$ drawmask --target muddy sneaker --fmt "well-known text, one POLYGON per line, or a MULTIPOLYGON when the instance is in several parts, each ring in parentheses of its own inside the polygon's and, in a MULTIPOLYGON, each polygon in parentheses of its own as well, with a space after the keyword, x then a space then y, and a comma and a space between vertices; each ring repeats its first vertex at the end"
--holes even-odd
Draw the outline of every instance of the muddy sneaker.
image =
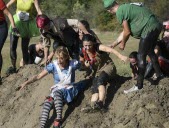
POLYGON ((103 102, 101 101, 99 101, 95 103, 94 109, 96 109, 101 110, 103 107, 103 102))
POLYGON ((154 81, 159 81, 164 78, 166 77, 162 74, 159 76, 158 77, 155 73, 152 78, 154 81))
POLYGON ((16 68, 14 67, 9 67, 7 71, 6 70, 6 75, 10 75, 11 74, 16 73, 16 68))
POLYGON ((136 86, 134 85, 133 87, 127 90, 124 90, 125 95, 126 94, 131 92, 138 91, 139 90, 138 86, 136 86))
POLYGON ((61 123, 59 121, 55 120, 53 124, 53 128, 61 128, 61 123))

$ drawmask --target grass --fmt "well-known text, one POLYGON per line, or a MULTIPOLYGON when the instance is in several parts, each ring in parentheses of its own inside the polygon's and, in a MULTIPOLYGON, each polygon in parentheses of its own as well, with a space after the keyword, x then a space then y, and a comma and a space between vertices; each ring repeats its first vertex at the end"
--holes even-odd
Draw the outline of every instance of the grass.
MULTIPOLYGON (((10 55, 10 47, 9 36, 6 41, 2 50, 3 62, 2 73, 2 75, 3 77, 8 67, 11 66, 10 55)), ((115 64, 117 69, 117 73, 124 76, 129 76, 131 73, 131 71, 129 67, 129 63, 127 63, 125 64, 114 55, 112 54, 110 54, 110 55, 113 60, 115 64)), ((111 42, 115 41, 118 36, 119 33, 115 32, 99 32, 97 31, 96 33, 103 44, 107 45, 113 43, 111 42)), ((137 51, 138 45, 138 41, 140 41, 133 38, 131 36, 129 40, 127 43, 126 47, 124 51, 120 51, 117 46, 117 48, 114 48, 122 54, 127 56, 133 51, 137 51)), ((21 46, 21 40, 18 41, 17 54, 17 67, 19 67, 19 63, 22 57, 21 46)), ((39 37, 33 37, 30 42, 30 44, 39 42, 38 41, 39 37)))

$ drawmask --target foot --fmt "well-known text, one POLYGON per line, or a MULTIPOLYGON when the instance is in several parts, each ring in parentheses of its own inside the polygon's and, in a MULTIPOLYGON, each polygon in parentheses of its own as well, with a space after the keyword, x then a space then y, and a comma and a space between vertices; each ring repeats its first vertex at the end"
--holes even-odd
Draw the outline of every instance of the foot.
POLYGON ((158 77, 155 73, 152 78, 154 81, 159 81, 165 77, 164 74, 162 74, 159 76, 158 77))
POLYGON ((103 102, 99 101, 101 102, 97 101, 99 102, 92 102, 91 105, 85 105, 87 106, 83 108, 82 107, 81 112, 88 113, 92 113, 104 110, 103 106, 103 102))
POLYGON ((7 71, 6 70, 6 75, 10 75, 11 74, 16 73, 16 67, 9 67, 7 71))
POLYGON ((134 85, 133 87, 127 90, 124 90, 124 93, 127 94, 132 92, 137 91, 139 90, 138 86, 136 86, 134 85))
POLYGON ((61 128, 61 122, 56 120, 55 120, 53 124, 53 128, 61 128))

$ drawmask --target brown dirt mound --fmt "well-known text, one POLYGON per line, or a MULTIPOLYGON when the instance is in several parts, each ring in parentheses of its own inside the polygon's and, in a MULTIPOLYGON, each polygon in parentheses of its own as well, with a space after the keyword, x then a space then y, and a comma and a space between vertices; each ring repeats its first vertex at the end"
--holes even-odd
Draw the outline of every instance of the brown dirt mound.
MULTIPOLYGON (((106 102, 105 100, 106 111, 91 113, 84 113, 79 110, 85 106, 90 103, 90 98, 91 96, 90 89, 87 89, 83 94, 82 92, 76 100, 72 103, 64 106, 63 121, 64 119, 63 127, 66 128, 148 128, 169 128, 169 85, 169 77, 162 80, 156 85, 151 84, 149 81, 145 81, 144 87, 141 91, 125 95, 122 90, 132 87, 134 83, 133 81, 126 77, 119 76, 108 85, 106 102)), ((41 80, 27 86, 24 90, 20 91, 15 91, 15 88, 19 86, 24 81, 31 76, 40 72, 41 71, 40 67, 33 65, 27 65, 16 74, 11 75, 3 80, 3 85, 0 86, 0 127, 3 128, 39 128, 39 117, 41 112, 42 104, 46 96, 48 96, 50 86, 53 85, 53 79, 51 74, 41 80)), ((84 74, 85 73, 77 71, 77 81, 83 78, 84 74)), ((52 127, 53 117, 51 111, 51 118, 49 121, 48 127, 52 127)))

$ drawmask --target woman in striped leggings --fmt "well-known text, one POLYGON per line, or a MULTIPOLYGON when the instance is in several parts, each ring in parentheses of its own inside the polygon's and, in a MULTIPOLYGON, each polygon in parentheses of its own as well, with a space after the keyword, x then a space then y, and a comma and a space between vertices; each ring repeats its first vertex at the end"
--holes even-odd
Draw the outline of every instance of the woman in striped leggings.
POLYGON ((57 116, 54 122, 54 128, 58 128, 61 127, 62 114, 63 102, 67 103, 71 102, 76 95, 84 88, 84 85, 80 82, 81 83, 72 84, 75 80, 75 70, 80 66, 77 60, 69 60, 69 55, 68 51, 65 47, 61 46, 57 48, 55 53, 56 55, 56 60, 51 63, 48 64, 42 72, 38 75, 36 75, 31 78, 25 82, 18 88, 19 90, 23 89, 26 85, 42 78, 48 74, 51 73, 53 74, 55 85, 51 87, 51 93, 49 97, 45 100, 42 111, 40 122, 41 128, 44 128, 48 119, 50 110, 51 110, 54 104, 55 108, 56 111, 57 115, 57 116))

